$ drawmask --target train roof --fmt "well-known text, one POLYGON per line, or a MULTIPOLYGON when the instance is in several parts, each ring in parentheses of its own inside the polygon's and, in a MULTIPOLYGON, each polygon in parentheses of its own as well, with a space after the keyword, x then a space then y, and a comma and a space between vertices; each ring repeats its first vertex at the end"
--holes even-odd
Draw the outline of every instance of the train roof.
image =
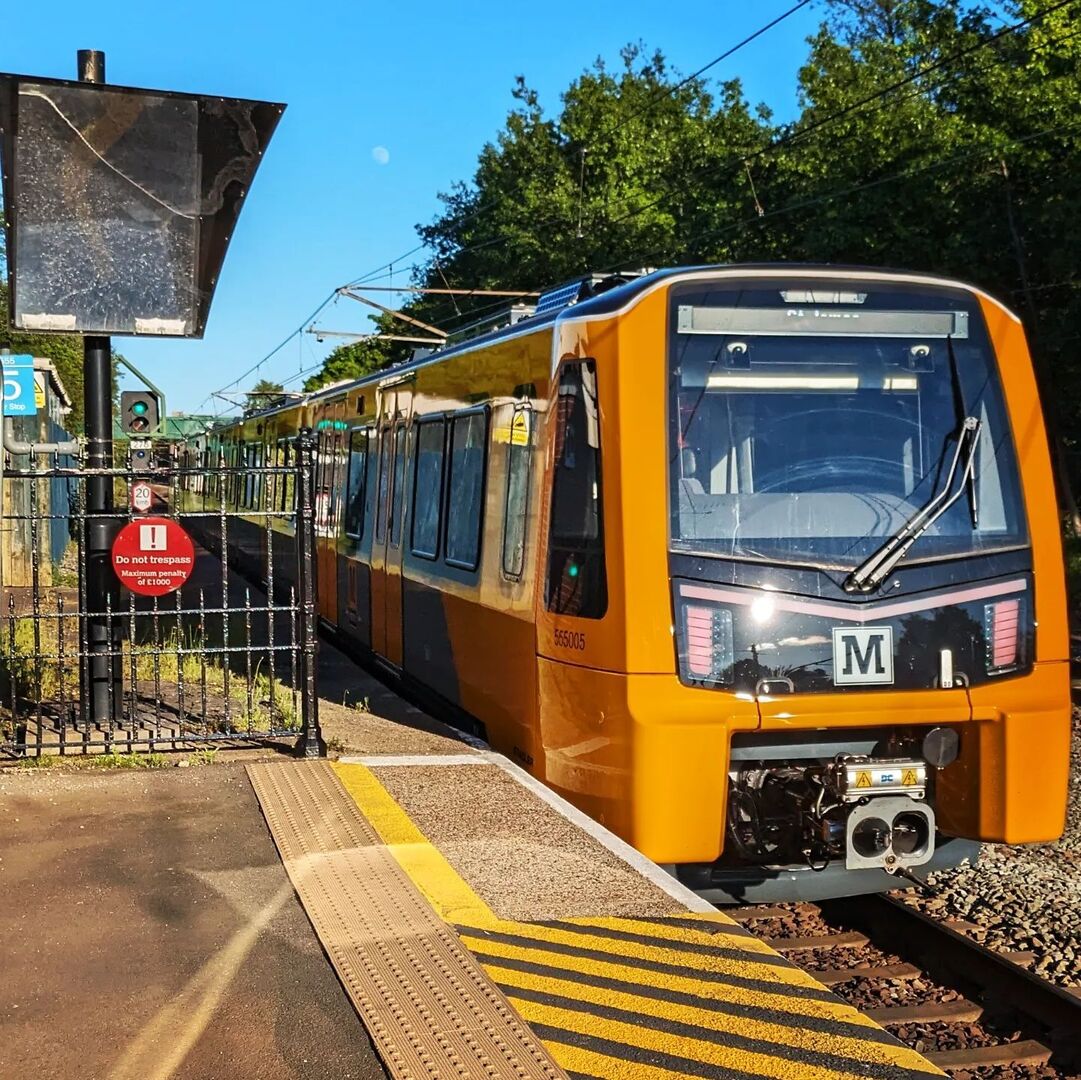
POLYGON ((330 400, 355 388, 405 376, 423 367, 507 339, 539 331, 554 324, 573 309, 573 318, 600 318, 613 315, 633 304, 638 297, 654 289, 658 284, 690 275, 709 273, 775 272, 779 275, 810 273, 872 275, 922 281, 986 295, 979 287, 942 275, 885 267, 812 263, 761 262, 757 263, 708 264, 673 267, 641 274, 587 298, 552 307, 508 325, 445 347, 422 357, 370 373, 352 380, 344 380, 318 389, 300 399, 245 418, 269 416, 296 406, 330 400))

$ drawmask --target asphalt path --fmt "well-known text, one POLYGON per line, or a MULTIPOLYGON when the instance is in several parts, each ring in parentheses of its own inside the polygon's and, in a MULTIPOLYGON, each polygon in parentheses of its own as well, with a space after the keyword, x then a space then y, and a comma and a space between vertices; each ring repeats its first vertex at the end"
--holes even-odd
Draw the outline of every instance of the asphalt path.
POLYGON ((0 773, 0 1076, 7 1080, 277 1080, 372 1080, 386 1076, 284 872, 242 764, 146 771, 20 770, 0 773))

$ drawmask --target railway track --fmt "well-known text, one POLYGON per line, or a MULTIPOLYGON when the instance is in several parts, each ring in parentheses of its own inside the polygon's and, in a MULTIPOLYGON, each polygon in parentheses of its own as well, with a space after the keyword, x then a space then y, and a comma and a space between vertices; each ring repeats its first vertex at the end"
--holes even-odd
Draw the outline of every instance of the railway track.
POLYGON ((725 909, 728 914, 840 995, 954 1077, 1061 1078, 1081 1076, 1081 996, 1046 981, 1027 970, 1031 954, 995 952, 971 938, 963 921, 934 919, 900 901, 882 895, 834 901, 725 909))

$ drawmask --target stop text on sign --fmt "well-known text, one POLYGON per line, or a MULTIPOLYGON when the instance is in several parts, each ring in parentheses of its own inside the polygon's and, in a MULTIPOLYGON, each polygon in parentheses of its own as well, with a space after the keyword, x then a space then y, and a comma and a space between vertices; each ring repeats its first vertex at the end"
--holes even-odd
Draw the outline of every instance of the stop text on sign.
POLYGON ((194 546, 188 533, 176 522, 166 518, 148 517, 129 523, 119 531, 112 545, 112 565, 121 584, 138 595, 159 596, 175 591, 187 581, 193 571, 195 558, 194 546))

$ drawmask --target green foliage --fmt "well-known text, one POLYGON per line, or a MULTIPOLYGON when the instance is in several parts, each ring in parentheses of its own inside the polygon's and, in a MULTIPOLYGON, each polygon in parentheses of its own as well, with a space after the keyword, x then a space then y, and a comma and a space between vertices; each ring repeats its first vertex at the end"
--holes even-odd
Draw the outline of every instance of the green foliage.
MULTIPOLYGON (((307 379, 304 384, 304 391, 311 391, 339 381, 355 379, 381 369, 391 363, 406 357, 407 353, 393 342, 367 339, 336 347, 328 356, 321 370, 307 379)), ((379 331, 389 333, 402 333, 402 323, 393 323, 385 317, 377 321, 386 326, 379 331)))
POLYGON ((13 353, 34 355, 51 359, 63 384, 73 403, 72 413, 68 417, 68 429, 73 432, 81 432, 83 428, 83 349, 81 337, 61 334, 28 334, 13 332, 10 327, 8 290, 5 282, 0 281, 0 348, 9 348, 13 353))
POLYGON ((18 763, 19 768, 36 770, 60 767, 75 769, 97 768, 130 770, 135 769, 159 769, 168 767, 170 763, 164 754, 156 753, 143 753, 139 752, 123 753, 111 752, 101 754, 81 756, 67 755, 49 755, 20 759, 18 763))
POLYGON ((284 391, 284 386, 279 382, 268 380, 264 378, 257 381, 251 390, 247 392, 247 410, 253 412, 266 408, 275 403, 284 391))

